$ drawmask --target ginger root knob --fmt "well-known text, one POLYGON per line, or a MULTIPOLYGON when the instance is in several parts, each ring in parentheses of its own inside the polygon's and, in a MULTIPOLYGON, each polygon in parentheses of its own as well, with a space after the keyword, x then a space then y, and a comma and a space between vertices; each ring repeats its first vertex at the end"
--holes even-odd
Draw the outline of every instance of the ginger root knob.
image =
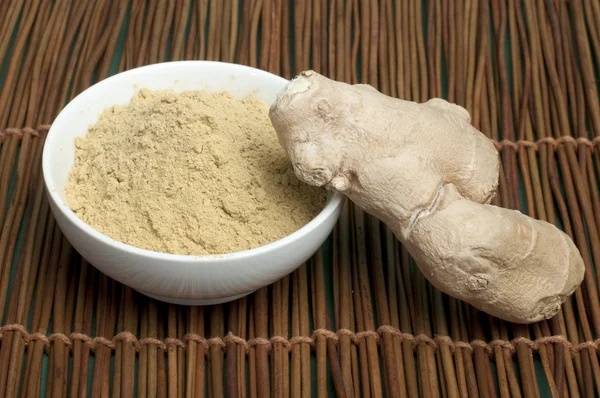
POLYGON ((531 323, 552 317, 583 280, 585 268, 581 255, 569 237, 553 225, 526 216, 519 212, 490 205, 498 185, 499 156, 492 142, 470 124, 470 115, 465 109, 441 99, 432 99, 425 103, 410 102, 385 96, 369 85, 351 85, 331 80, 313 71, 306 71, 295 78, 279 96, 270 109, 271 121, 299 179, 310 185, 321 186, 343 193, 357 205, 386 224, 406 247, 427 279, 440 290, 481 310, 505 320, 518 323, 531 323))

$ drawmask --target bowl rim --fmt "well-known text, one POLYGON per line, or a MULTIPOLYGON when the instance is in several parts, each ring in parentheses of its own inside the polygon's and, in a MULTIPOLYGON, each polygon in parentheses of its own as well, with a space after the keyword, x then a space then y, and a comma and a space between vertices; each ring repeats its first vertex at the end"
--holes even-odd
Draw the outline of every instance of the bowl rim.
POLYGON ((116 240, 94 229, 75 214, 66 204, 57 192, 55 182, 50 172, 52 168, 52 158, 48 149, 53 143, 52 137, 58 134, 58 126, 68 122, 67 114, 69 109, 76 107, 79 102, 93 99, 93 93, 99 88, 112 85, 122 80, 127 80, 129 76, 139 73, 187 65, 194 65, 200 68, 207 65, 215 65, 234 70, 243 70, 288 82, 290 81, 274 74, 255 68, 239 64, 215 61, 193 60, 191 61, 175 61, 163 62, 139 67, 118 73, 98 82, 84 90, 74 98, 61 110, 49 129, 44 144, 42 159, 42 171, 45 187, 50 201, 54 203, 57 210, 77 228, 93 239, 133 256, 138 256, 171 262, 186 263, 192 261, 200 263, 222 263, 234 260, 241 260, 270 253, 277 250, 305 237, 334 214, 343 203, 344 197, 340 192, 331 192, 325 205, 317 215, 299 229, 284 237, 261 246, 245 250, 220 254, 198 255, 174 254, 154 251, 133 246, 116 240))

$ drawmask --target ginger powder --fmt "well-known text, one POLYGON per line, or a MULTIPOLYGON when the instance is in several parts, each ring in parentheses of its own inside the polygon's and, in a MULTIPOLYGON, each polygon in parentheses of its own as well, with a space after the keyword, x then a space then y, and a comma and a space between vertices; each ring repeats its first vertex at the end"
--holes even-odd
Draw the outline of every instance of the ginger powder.
POLYGON ((114 239, 136 247, 165 253, 194 255, 227 253, 254 248, 275 241, 301 228, 319 213, 325 202, 324 191, 299 182, 284 151, 280 146, 268 116, 268 105, 256 99, 239 100, 225 93, 154 91, 142 89, 127 106, 117 106, 104 110, 96 124, 90 127, 86 137, 75 139, 75 164, 70 173, 66 189, 67 205, 85 222, 98 231, 114 239))

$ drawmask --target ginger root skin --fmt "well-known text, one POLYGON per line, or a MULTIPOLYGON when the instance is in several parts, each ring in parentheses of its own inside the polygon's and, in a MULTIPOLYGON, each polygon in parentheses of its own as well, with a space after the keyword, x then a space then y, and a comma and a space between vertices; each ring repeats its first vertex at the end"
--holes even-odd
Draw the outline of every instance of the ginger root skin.
POLYGON ((369 85, 351 85, 331 80, 313 71, 306 71, 290 82, 272 106, 269 114, 282 146, 286 150, 298 178, 308 184, 342 192, 357 205, 386 224, 408 249, 426 278, 438 289, 487 313, 514 323, 531 323, 552 317, 583 280, 585 268, 579 251, 568 236, 551 224, 528 217, 519 212, 489 205, 497 189, 499 173, 499 155, 491 141, 471 125, 468 111, 438 98, 421 104, 385 96, 369 85))

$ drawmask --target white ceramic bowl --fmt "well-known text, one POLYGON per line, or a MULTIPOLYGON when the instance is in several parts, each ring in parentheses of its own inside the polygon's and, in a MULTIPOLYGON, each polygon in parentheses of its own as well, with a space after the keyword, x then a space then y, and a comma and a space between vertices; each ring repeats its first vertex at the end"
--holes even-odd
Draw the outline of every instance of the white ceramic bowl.
POLYGON ((94 230, 75 215, 65 204, 65 184, 74 161, 74 138, 84 136, 103 110, 113 105, 128 103, 139 88, 147 88, 152 90, 171 89, 178 91, 191 90, 226 91, 239 98, 252 95, 270 105, 286 84, 287 80, 263 71, 239 65, 204 61, 186 61, 156 64, 124 72, 102 81, 80 94, 63 109, 50 128, 43 152, 43 173, 51 208, 58 224, 74 248, 95 267, 110 277, 148 296, 171 303, 197 305, 217 304, 240 298, 289 274, 312 256, 329 236, 341 212, 343 198, 340 194, 331 195, 325 207, 312 221, 296 232, 280 240, 251 250, 216 256, 195 256, 167 254, 136 248, 114 240, 94 230))

